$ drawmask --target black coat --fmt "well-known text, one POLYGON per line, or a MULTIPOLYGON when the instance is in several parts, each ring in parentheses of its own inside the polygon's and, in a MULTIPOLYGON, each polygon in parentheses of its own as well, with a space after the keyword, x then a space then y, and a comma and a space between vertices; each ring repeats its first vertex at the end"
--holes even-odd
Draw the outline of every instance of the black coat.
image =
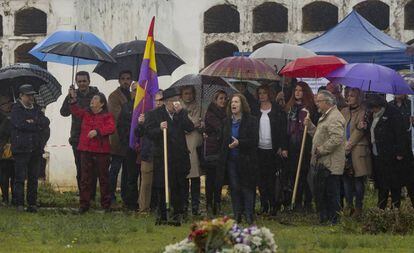
MULTIPOLYGON (((164 184, 164 155, 163 132, 160 128, 161 122, 167 121, 168 125, 167 135, 168 145, 167 143, 169 173, 181 176, 186 177, 190 170, 191 164, 190 166, 189 151, 186 142, 185 134, 194 130, 194 125, 188 117, 187 111, 183 109, 183 110, 173 116, 173 119, 171 119, 164 104, 163 106, 147 113, 145 123, 145 133, 153 142, 154 171, 153 178, 155 187, 162 187, 164 184)), ((170 178, 175 178, 172 174, 170 178)))
MULTIPOLYGON (((122 146, 129 147, 130 131, 133 113, 134 100, 132 100, 122 105, 120 114, 118 118, 117 127, 120 143, 122 146)), ((148 161, 152 161, 152 142, 146 134, 145 136, 145 130, 144 125, 138 125, 136 129, 134 130, 134 134, 140 138, 140 151, 139 149, 141 160, 148 161)))
POLYGON ((220 139, 224 121, 226 117, 226 113, 225 108, 221 108, 217 107, 214 103, 211 103, 208 108, 205 115, 205 132, 208 136, 205 141, 206 141, 206 156, 211 158, 212 157, 216 157, 218 160, 218 154, 219 156, 221 146, 220 139))
MULTIPOLYGON (((382 116, 379 120, 374 130, 376 149, 377 147, 378 156, 376 156, 373 172, 374 179, 377 187, 389 188, 390 187, 401 187, 404 174, 401 166, 398 166, 399 162, 396 158, 398 156, 404 156, 404 132, 404 128, 402 122, 402 115, 394 105, 388 103, 382 116)), ((372 128, 370 125, 368 129, 372 128)))
MULTIPOLYGON (((240 124, 238 142, 239 140, 239 166, 241 178, 241 185, 251 188, 255 188, 257 181, 258 171, 257 167, 258 163, 257 158, 257 150, 259 135, 259 131, 257 118, 249 114, 243 114, 240 124)), ((220 162, 218 173, 219 178, 223 179, 227 171, 227 167, 230 154, 229 144, 233 142, 232 135, 232 121, 231 117, 228 117, 225 122, 222 133, 222 140, 220 162)), ((218 181, 223 182, 223 180, 218 181)))
MULTIPOLYGON (((79 142, 79 140, 81 129, 81 119, 77 117, 75 117, 71 114, 70 107, 70 103, 68 102, 70 98, 71 97, 67 96, 64 101, 60 110, 60 114, 64 117, 68 117, 72 115, 72 121, 71 126, 69 142, 72 145, 76 145, 76 147, 79 142)), ((95 87, 89 87, 89 92, 86 94, 81 93, 79 90, 76 90, 77 97, 77 101, 76 102, 78 106, 84 109, 86 109, 90 107, 90 102, 93 97, 94 96, 99 93, 99 90, 95 87)))
MULTIPOLYGON (((282 150, 287 150, 288 146, 287 129, 287 115, 277 103, 272 103, 272 109, 268 114, 270 122, 271 129, 272 143, 272 147, 276 152, 279 148, 282 150)), ((260 129, 260 118, 262 114, 260 110, 260 105, 258 109, 252 113, 257 117, 258 123, 260 129)))
POLYGON ((13 105, 11 113, 12 132, 11 137, 11 148, 13 154, 28 152, 34 152, 39 151, 39 153, 43 153, 43 148, 47 141, 49 131, 49 127, 50 121, 44 114, 41 110, 39 106, 34 105, 33 109, 26 109, 19 101, 13 105), (28 123, 27 120, 33 120, 33 123, 28 123))
POLYGON ((5 114, 1 112, 0 113, 0 158, 4 151, 4 146, 11 141, 11 135, 12 127, 10 119, 10 115, 5 114))

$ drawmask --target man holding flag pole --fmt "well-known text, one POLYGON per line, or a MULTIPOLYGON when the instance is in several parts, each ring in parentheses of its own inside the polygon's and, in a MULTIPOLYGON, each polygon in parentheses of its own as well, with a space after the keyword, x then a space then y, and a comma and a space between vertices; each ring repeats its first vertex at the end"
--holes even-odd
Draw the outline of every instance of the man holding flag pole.
POLYGON ((171 197, 171 204, 173 208, 173 223, 180 226, 183 214, 185 181, 190 169, 190 164, 188 150, 185 137, 185 132, 189 132, 194 129, 194 125, 189 119, 187 113, 182 107, 178 101, 178 91, 170 88, 164 91, 163 95, 164 105, 152 111, 148 111, 154 108, 154 97, 158 89, 157 68, 155 54, 155 42, 153 34, 155 17, 153 17, 149 30, 144 54, 141 66, 135 101, 130 133, 130 148, 134 147, 140 150, 140 141, 135 133, 138 125, 140 115, 146 112, 144 127, 145 133, 153 142, 154 163, 153 184, 155 189, 154 196, 157 201, 158 209, 157 224, 162 224, 167 222, 167 207, 169 204, 169 194, 171 197), (165 154, 168 158, 164 167, 164 153, 169 152, 165 154), (166 143, 164 143, 164 137, 166 133, 166 143), (168 170, 166 174, 164 170, 168 170))

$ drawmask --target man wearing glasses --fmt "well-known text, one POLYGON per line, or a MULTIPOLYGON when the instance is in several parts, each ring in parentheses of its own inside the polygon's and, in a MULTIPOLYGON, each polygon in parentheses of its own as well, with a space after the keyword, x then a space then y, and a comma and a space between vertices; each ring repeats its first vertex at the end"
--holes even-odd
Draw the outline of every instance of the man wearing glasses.
POLYGON ((334 95, 328 91, 324 90, 319 92, 316 99, 316 103, 318 110, 322 115, 319 119, 317 126, 313 125, 312 121, 307 117, 304 122, 308 129, 309 134, 313 136, 312 155, 311 162, 313 169, 319 170, 316 176, 319 180, 314 186, 314 193, 316 196, 318 208, 320 215, 320 222, 336 224, 338 221, 338 214, 340 210, 340 183, 345 164, 345 145, 346 141, 345 128, 345 120, 336 105, 336 100, 334 95))
POLYGON ((18 211, 24 211, 24 190, 25 180, 27 177, 27 202, 28 206, 26 210, 29 212, 36 212, 37 191, 38 185, 38 172, 43 151, 42 145, 44 141, 42 133, 49 127, 50 121, 44 114, 39 106, 35 104, 34 97, 35 92, 33 86, 29 84, 22 84, 19 89, 19 99, 13 106, 11 113, 11 122, 12 126, 11 139, 11 149, 15 162, 15 178, 13 196, 14 202, 17 206, 18 211))

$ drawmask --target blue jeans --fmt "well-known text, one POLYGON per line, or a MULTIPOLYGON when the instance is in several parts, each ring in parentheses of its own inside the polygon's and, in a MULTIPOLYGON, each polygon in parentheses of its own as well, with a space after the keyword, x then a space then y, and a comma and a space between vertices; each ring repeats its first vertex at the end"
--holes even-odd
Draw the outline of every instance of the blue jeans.
POLYGON ((355 208, 360 209, 362 209, 363 205, 363 201, 365 192, 365 184, 366 178, 365 176, 357 177, 350 176, 344 175, 346 176, 343 176, 344 189, 345 197, 347 204, 348 207, 354 207, 354 198, 355 200, 355 208))
POLYGON ((114 155, 111 156, 111 161, 109 173, 109 188, 111 196, 112 201, 116 201, 115 192, 116 192, 118 175, 121 168, 122 166, 121 181, 121 197, 125 204, 126 200, 127 184, 127 175, 126 160, 124 156, 114 155))
POLYGON ((322 223, 326 222, 330 222, 335 225, 339 219, 339 213, 341 208, 340 201, 340 187, 341 175, 330 175, 326 180, 326 185, 324 191, 321 193, 322 195, 320 206, 320 222, 322 223))
POLYGON ((254 195, 255 195, 254 189, 246 186, 241 182, 240 171, 238 164, 237 158, 228 160, 228 165, 227 170, 229 181, 233 212, 234 216, 238 219, 242 214, 243 210, 247 220, 253 220, 254 195))

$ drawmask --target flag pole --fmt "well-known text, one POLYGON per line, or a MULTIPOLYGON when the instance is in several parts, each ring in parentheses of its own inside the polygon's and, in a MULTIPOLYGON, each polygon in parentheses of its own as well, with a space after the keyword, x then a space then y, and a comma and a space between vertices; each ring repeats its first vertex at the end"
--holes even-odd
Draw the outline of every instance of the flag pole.
POLYGON ((169 191, 169 182, 168 177, 169 179, 168 172, 168 153, 167 134, 167 130, 165 127, 163 130, 163 136, 164 154, 164 172, 165 190, 165 202, 167 210, 169 209, 170 200, 169 191))
POLYGON ((141 111, 142 115, 145 111, 144 112, 145 108, 145 103, 146 95, 148 80, 145 80, 144 91, 144 95, 143 100, 142 113, 141 111))

